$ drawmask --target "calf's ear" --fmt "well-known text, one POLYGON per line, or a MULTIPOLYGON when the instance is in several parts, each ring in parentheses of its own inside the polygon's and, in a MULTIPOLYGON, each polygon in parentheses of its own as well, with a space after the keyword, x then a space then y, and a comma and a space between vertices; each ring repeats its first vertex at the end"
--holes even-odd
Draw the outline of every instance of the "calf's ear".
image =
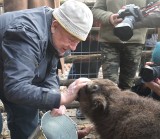
POLYGON ((92 101, 92 110, 95 111, 101 112, 105 112, 105 111, 107 107, 107 102, 104 97, 98 96, 100 97, 95 97, 92 101))

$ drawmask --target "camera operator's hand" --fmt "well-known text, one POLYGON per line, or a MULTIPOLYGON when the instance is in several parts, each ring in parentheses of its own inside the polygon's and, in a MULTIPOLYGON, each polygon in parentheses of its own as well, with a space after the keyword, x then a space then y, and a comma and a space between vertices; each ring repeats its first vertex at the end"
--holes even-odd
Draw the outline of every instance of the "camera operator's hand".
POLYGON ((147 82, 144 83, 146 87, 150 88, 150 89, 158 95, 160 96, 160 79, 157 78, 155 81, 147 82))
POLYGON ((87 84, 88 81, 89 83, 90 79, 86 78, 78 78, 80 79, 76 79, 73 83, 70 84, 66 92, 61 93, 61 100, 60 104, 63 105, 69 104, 70 103, 77 98, 79 90, 87 84))
MULTIPOLYGON (((151 89, 153 91, 158 95, 160 96, 160 79, 157 78, 156 80, 150 82, 146 82, 144 83, 145 87, 147 87, 151 89)), ((154 65, 154 62, 146 62, 145 65, 152 66, 150 65, 154 65)))
POLYGON ((115 26, 123 21, 123 19, 122 18, 118 18, 119 14, 112 14, 109 19, 109 22, 114 26, 115 26))
POLYGON ((146 62, 145 65, 153 65, 155 63, 153 62, 146 62))

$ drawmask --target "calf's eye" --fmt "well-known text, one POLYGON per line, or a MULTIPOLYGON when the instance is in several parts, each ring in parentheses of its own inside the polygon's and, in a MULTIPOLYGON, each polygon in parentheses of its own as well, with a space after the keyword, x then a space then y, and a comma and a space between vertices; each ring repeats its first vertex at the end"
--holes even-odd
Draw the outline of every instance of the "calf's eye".
POLYGON ((92 89, 93 92, 94 90, 94 92, 99 90, 99 85, 94 85, 92 89))

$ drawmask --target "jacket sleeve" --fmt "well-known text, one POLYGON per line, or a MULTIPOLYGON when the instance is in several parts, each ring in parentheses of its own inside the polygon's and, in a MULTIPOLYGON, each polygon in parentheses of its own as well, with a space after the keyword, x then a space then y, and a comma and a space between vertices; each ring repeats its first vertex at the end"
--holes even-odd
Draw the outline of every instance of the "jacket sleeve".
POLYGON ((109 18, 111 14, 114 14, 112 12, 108 11, 107 12, 106 0, 96 0, 96 1, 93 7, 92 11, 94 19, 98 20, 99 21, 103 24, 109 24, 110 26, 109 18))
POLYGON ((140 28, 147 28, 145 27, 150 28, 159 28, 160 26, 160 12, 157 11, 157 12, 151 14, 145 17, 140 21, 135 23, 134 26, 135 29, 140 28))
POLYGON ((55 88, 59 89, 59 87, 60 81, 58 76, 56 72, 57 70, 57 66, 53 66, 55 63, 56 63, 55 60, 56 59, 52 59, 51 65, 52 65, 52 67, 50 67, 49 71, 48 71, 46 76, 44 80, 42 85, 43 87, 52 89, 55 88))
MULTIPOLYGON (((32 84, 32 81, 35 76, 34 72, 36 68, 40 54, 39 54, 42 50, 39 41, 40 40, 38 34, 33 30, 24 26, 18 26, 20 27, 15 27, 7 30, 4 36, 4 38, 2 44, 2 54, 4 65, 4 71, 3 75, 4 81, 4 94, 6 98, 10 101, 14 103, 30 106, 37 108, 44 109, 48 110, 54 108, 58 108, 60 104, 60 93, 59 86, 57 85, 52 88, 42 87, 38 87, 32 84)), ((52 78, 56 83, 57 81, 57 76, 53 74, 52 78)))

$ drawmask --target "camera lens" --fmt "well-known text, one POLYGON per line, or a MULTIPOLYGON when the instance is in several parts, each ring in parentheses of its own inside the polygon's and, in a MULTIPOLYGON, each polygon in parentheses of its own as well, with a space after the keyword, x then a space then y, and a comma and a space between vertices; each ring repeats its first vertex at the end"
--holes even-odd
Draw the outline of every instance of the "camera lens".
POLYGON ((117 36, 120 40, 124 41, 128 41, 133 35, 133 24, 135 23, 135 19, 134 16, 126 16, 123 21, 116 26, 113 31, 115 36, 117 36))
POLYGON ((142 69, 140 73, 140 75, 145 82, 149 82, 155 80, 155 79, 160 77, 160 66, 156 66, 152 67, 148 66, 146 66, 143 68, 142 69))
POLYGON ((153 80, 154 78, 153 70, 152 67, 144 67, 146 68, 142 68, 141 76, 142 78, 145 82, 149 82, 153 80))

